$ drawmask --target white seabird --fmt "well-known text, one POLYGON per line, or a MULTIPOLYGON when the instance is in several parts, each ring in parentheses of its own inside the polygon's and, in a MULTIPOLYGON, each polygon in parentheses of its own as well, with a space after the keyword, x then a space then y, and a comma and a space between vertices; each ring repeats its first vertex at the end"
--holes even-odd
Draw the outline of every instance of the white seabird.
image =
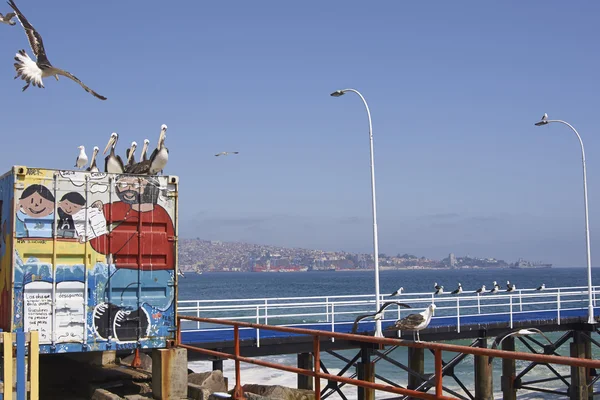
POLYGON ((403 293, 404 290, 403 287, 401 287, 398 289, 389 296, 398 296, 403 293))
POLYGON ((41 35, 35 29, 24 16, 17 7, 13 0, 9 0, 8 3, 14 10, 19 21, 23 27, 33 52, 36 58, 35 63, 27 54, 24 49, 18 51, 15 57, 16 63, 14 64, 17 74, 15 78, 19 77, 28 83, 21 89, 24 91, 32 84, 40 88, 45 87, 41 78, 54 77, 57 81, 60 74, 76 82, 89 93, 102 100, 106 100, 106 97, 102 96, 91 89, 80 80, 69 72, 52 66, 46 55, 41 35))
POLYGON ((376 313, 367 314, 359 315, 355 320, 351 331, 352 335, 356 333, 358 327, 358 323, 364 318, 373 317, 375 321, 383 318, 383 311, 388 307, 392 305, 396 305, 402 308, 411 308, 410 306, 404 303, 392 301, 393 302, 388 302, 384 303, 376 313))
POLYGON ((436 306, 432 302, 423 312, 409 315, 397 321, 393 326, 386 328, 386 330, 407 330, 413 332, 413 340, 415 340, 415 332, 416 334, 416 341, 420 342, 420 338, 419 331, 425 329, 429 324, 436 306))
POLYGON ((495 280, 493 283, 493 287, 490 291, 490 293, 497 293, 499 290, 499 286, 495 280))
POLYGON ((510 292, 511 292, 515 291, 516 287, 516 285, 514 284, 510 284, 509 280, 508 282, 507 280, 507 290, 505 291, 510 292))
POLYGON ((541 291, 545 289, 545 285, 543 282, 542 285, 535 289, 538 291, 541 291))
POLYGON ((148 173, 150 175, 155 175, 162 171, 166 165, 168 161, 169 154, 168 149, 164 146, 164 142, 166 137, 167 125, 162 124, 157 148, 152 152, 150 159, 150 167, 148 173))
POLYGON ((214 155, 217 157, 224 155, 235 154, 239 154, 239 152, 237 151, 228 152, 224 151, 225 152, 221 152, 214 155))
POLYGON ((443 294, 444 292, 444 286, 437 286, 436 284, 436 290, 434 294, 437 295, 443 294))
POLYGON ((91 160, 90 165, 87 169, 88 172, 99 172, 99 170, 97 167, 96 158, 99 151, 99 148, 96 146, 94 146, 91 160))
POLYGON ((11 12, 4 15, 0 13, 0 23, 2 23, 7 24, 12 26, 16 25, 16 22, 11 19, 17 15, 13 12, 11 12))
POLYGON ((85 152, 85 147, 82 145, 78 147, 80 151, 78 156, 76 160, 75 166, 76 168, 81 169, 86 165, 88 161, 88 157, 85 152))
POLYGON ((455 290, 450 293, 452 294, 461 294, 463 291, 461 283, 458 283, 458 288, 455 290))
POLYGON ((480 288, 475 291, 478 295, 479 294, 485 293, 486 289, 486 286, 484 285, 483 284, 480 288))

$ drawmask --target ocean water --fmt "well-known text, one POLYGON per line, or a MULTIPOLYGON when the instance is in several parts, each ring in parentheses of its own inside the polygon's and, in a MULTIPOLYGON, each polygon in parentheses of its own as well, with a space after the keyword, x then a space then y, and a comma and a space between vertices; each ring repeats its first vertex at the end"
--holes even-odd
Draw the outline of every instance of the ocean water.
MULTIPOLYGON (((280 297, 374 294, 374 271, 356 272, 259 273, 205 273, 200 275, 190 273, 180 279, 179 300, 205 300, 280 297)), ((516 270, 507 269, 491 270, 468 269, 454 270, 405 270, 380 272, 380 292, 390 294, 402 285, 406 293, 433 291, 434 281, 444 286, 446 291, 454 290, 460 281, 465 291, 474 290, 485 284, 489 290, 495 280, 503 289, 508 279, 520 289, 535 288, 544 282, 546 287, 587 286, 586 268, 553 268, 548 269, 516 270)), ((246 364, 242 364, 241 384, 250 383, 274 384, 296 387, 297 379, 295 374, 246 364)), ((408 374, 383 360, 376 363, 376 372, 386 378, 405 386, 408 374)), ((473 357, 467 357, 455 369, 457 375, 469 389, 473 388, 473 357)), ((345 363, 323 352, 321 357, 331 374, 337 374, 345 363)), ((526 381, 551 377, 551 372, 544 366, 538 365, 525 376, 526 381)), ((557 399, 565 396, 519 391, 519 398, 530 399, 557 399)), ((500 390, 501 360, 497 359, 494 363, 495 398, 502 398, 500 390)), ((261 357, 268 361, 296 366, 295 355, 261 357)), ((407 360, 407 348, 397 348, 388 356, 405 364, 407 360)), ((189 367, 197 372, 211 370, 211 362, 192 362, 189 367)), ((224 374, 230 378, 231 383, 234 379, 234 366, 232 361, 224 361, 224 374)), ((451 377, 444 377, 444 385, 464 395, 458 384, 451 377)), ((350 399, 356 399, 356 387, 344 386, 342 391, 350 399)), ((554 388, 565 390, 559 381, 541 384, 545 389, 554 388)), ((433 356, 426 353, 426 372, 433 372, 433 356)), ((600 269, 594 269, 591 274, 596 277, 594 284, 600 283, 600 269)), ((357 351, 350 350, 339 352, 347 358, 352 358, 357 351)), ((391 398, 393 394, 377 391, 377 398, 391 398)), ((569 367, 554 366, 562 374, 569 374, 569 367)), ((529 362, 517 362, 517 371, 527 366, 529 362)), ((568 346, 563 345, 558 353, 568 355, 568 346)), ((460 340, 451 343, 469 345, 471 340, 460 340)), ((560 337, 560 332, 548 335, 553 341, 560 337)), ((593 345, 594 358, 600 357, 600 351, 593 345)), ((450 360, 454 354, 444 352, 444 360, 450 360)), ((517 341, 517 350, 529 351, 517 341)), ((340 398, 336 393, 331 398, 340 398)), ((323 380, 322 387, 327 385, 323 380)))

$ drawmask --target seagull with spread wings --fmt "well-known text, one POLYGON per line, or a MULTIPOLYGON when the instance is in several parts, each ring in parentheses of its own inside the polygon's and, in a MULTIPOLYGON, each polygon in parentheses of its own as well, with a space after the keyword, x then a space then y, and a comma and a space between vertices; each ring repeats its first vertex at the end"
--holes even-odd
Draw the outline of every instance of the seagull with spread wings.
POLYGON ((234 151, 230 152, 224 151, 225 152, 221 152, 214 155, 217 157, 225 155, 234 154, 239 154, 239 152, 238 151, 234 151))
POLYGON ((388 307, 395 304, 401 308, 411 308, 409 304, 393 301, 384 303, 376 313, 367 314, 359 315, 355 320, 351 332, 352 334, 356 334, 358 327, 359 322, 363 319, 370 317, 374 317, 374 320, 379 320, 383 318, 383 311, 388 307))
POLYGON ((17 73, 15 79, 19 77, 28 83, 21 89, 24 91, 32 84, 40 88, 44 88, 42 78, 54 76, 57 81, 60 74, 74 81, 84 88, 87 92, 102 100, 106 100, 106 98, 92 90, 76 77, 67 71, 52 66, 46 55, 42 39, 40 35, 19 10, 13 0, 9 0, 8 3, 14 10, 19 21, 23 27, 33 52, 36 58, 35 63, 23 49, 18 51, 15 57, 16 63, 13 63, 17 73))
POLYGON ((0 23, 2 23, 7 24, 12 26, 16 25, 16 22, 12 20, 16 15, 15 13, 11 12, 4 15, 0 13, 0 23))

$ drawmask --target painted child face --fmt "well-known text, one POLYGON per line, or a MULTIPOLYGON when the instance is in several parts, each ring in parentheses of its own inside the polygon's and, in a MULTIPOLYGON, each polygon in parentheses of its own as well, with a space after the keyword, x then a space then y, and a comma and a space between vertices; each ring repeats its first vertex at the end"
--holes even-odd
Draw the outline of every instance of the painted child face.
POLYGON ((71 201, 67 200, 63 200, 59 202, 58 207, 62 209, 65 213, 69 215, 73 215, 77 213, 82 210, 83 206, 71 202, 71 201))
POLYGON ((27 215, 38 218, 47 216, 53 213, 54 209, 54 202, 46 199, 42 197, 39 193, 34 193, 26 198, 19 200, 19 205, 24 213, 27 215))

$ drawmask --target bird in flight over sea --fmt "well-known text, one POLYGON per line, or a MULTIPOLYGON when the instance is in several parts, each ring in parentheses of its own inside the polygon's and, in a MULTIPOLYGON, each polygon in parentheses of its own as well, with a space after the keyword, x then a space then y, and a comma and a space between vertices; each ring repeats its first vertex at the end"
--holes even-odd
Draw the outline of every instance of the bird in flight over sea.
MULTIPOLYGON (((549 344, 552 348, 555 344, 540 330, 536 328, 530 328, 522 329, 524 328, 519 328, 508 332, 504 334, 498 335, 494 340, 492 344, 491 349, 496 349, 501 346, 502 342, 507 338, 512 336, 513 337, 520 337, 533 335, 538 334, 542 336, 549 344)), ((491 363, 493 359, 491 356, 487 362, 491 363)))
POLYGON ((231 152, 221 152, 214 155, 217 157, 224 155, 235 154, 239 154, 239 152, 238 151, 235 151, 231 152))
POLYGON ((401 308, 412 308, 407 304, 393 301, 384 303, 376 313, 367 314, 359 315, 355 320, 351 332, 353 334, 355 334, 358 328, 358 324, 361 320, 372 316, 375 320, 379 320, 383 318, 383 311, 388 307, 395 304, 401 308))
POLYGON ((35 29, 24 16, 17 7, 13 0, 9 0, 8 3, 14 10, 19 21, 23 27, 33 52, 36 58, 36 63, 31 59, 24 49, 18 51, 15 57, 16 63, 14 64, 17 74, 14 79, 19 77, 28 83, 21 89, 24 91, 32 84, 40 88, 44 88, 42 78, 54 76, 57 81, 60 74, 74 81, 84 88, 87 92, 102 100, 106 100, 106 97, 102 96, 91 89, 80 80, 69 72, 52 66, 46 55, 41 35, 35 29))
POLYGON ((12 20, 16 15, 15 13, 11 12, 4 15, 0 13, 0 23, 2 23, 7 24, 12 26, 16 25, 16 22, 12 20))

